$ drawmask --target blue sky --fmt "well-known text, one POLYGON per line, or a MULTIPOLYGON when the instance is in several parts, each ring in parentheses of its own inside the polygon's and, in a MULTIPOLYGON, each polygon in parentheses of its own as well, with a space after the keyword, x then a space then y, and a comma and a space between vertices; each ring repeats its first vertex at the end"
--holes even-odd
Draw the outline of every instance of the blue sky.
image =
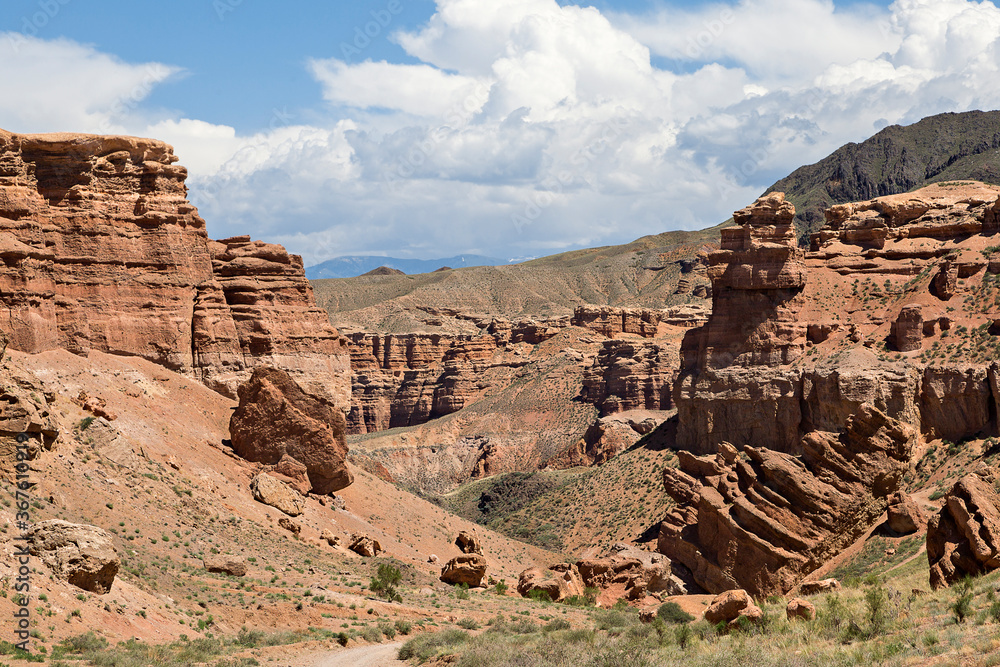
POLYGON ((893 3, 768 0, 711 3, 609 0, 581 3, 550 0, 404 0, 267 3, 256 0, 182 0, 169 3, 63 0, 6 1, 0 9, 1 128, 22 132, 79 131, 155 136, 171 143, 190 173, 191 194, 216 238, 241 233, 283 243, 311 263, 346 253, 426 258, 464 253, 524 257, 631 240, 645 234, 715 225, 786 173, 890 123, 908 123, 933 113, 998 107, 1000 12, 992 3, 961 0, 899 0, 893 3))

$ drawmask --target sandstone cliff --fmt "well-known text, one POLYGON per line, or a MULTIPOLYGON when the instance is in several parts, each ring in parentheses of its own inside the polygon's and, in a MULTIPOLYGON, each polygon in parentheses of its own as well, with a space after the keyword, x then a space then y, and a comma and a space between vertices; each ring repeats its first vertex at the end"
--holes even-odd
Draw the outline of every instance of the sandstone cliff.
POLYGON ((926 441, 945 439, 955 442, 996 433, 1000 303, 997 255, 999 188, 978 183, 940 184, 911 193, 833 207, 826 212, 827 225, 812 237, 809 251, 797 246, 792 221, 794 210, 779 193, 771 193, 734 216, 741 227, 723 230, 721 249, 707 257, 714 309, 707 323, 686 333, 673 397, 678 410, 677 445, 683 451, 680 473, 666 473, 667 489, 680 506, 663 524, 659 549, 688 568, 697 584, 711 591, 738 586, 758 593, 783 592, 870 526, 882 512, 903 471, 914 464, 926 441), (874 421, 884 425, 858 439, 858 425, 874 421))
POLYGON ((210 243, 203 220, 186 198, 186 169, 177 165, 171 146, 159 141, 127 137, 69 134, 21 135, 0 131, 0 300, 7 313, 2 323, 13 349, 32 353, 61 347, 82 355, 91 350, 142 357, 194 377, 230 397, 260 362, 288 369, 304 384, 346 405, 349 396, 347 347, 315 304, 299 258, 291 256, 278 246, 250 242, 248 237, 210 243))
POLYGON ((790 207, 774 192, 737 215, 743 228, 724 231, 723 248, 709 257, 714 309, 707 325, 690 331, 681 346, 681 370, 673 392, 679 415, 678 446, 700 453, 713 453, 720 442, 751 444, 785 452, 795 451, 802 436, 813 430, 838 431, 860 404, 867 402, 928 436, 958 440, 974 435, 995 424, 994 351, 998 341, 991 331, 999 310, 992 297, 998 267, 990 263, 996 231, 996 202, 1000 188, 968 183, 962 187, 934 186, 917 192, 831 208, 827 213, 829 225, 814 236, 809 253, 795 246, 790 207), (954 276, 954 297, 937 287, 939 275, 954 276), (962 336, 953 344, 948 337, 954 333, 962 336))

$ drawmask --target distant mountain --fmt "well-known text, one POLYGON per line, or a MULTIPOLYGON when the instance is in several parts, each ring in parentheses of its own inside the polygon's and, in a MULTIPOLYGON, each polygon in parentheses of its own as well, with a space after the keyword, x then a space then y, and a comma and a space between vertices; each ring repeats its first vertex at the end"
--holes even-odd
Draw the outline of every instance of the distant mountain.
POLYGON ((975 180, 1000 185, 1000 111, 972 111, 961 113, 947 113, 929 117, 908 126, 891 125, 863 142, 846 144, 819 162, 799 168, 770 187, 766 192, 783 191, 797 209, 796 226, 802 238, 818 230, 824 223, 823 210, 832 205, 910 191, 936 182, 958 180, 975 180))
POLYGON ((498 266, 512 264, 522 260, 507 260, 477 255, 462 255, 448 258, 424 260, 376 256, 345 256, 332 259, 305 269, 307 279, 323 279, 357 277, 380 267, 396 269, 406 274, 419 274, 432 272, 445 266, 455 268, 477 266, 498 266))

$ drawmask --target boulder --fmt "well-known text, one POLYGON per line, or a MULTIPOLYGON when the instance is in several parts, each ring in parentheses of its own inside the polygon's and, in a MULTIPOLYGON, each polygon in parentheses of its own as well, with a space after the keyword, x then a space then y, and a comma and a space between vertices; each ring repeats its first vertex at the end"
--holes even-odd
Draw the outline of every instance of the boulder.
POLYGON ((454 542, 464 554, 468 554, 475 553, 482 554, 483 550, 482 545, 477 536, 466 531, 461 531, 454 542))
POLYGON ((320 534, 320 539, 326 542, 330 546, 335 547, 340 546, 340 537, 335 535, 328 529, 323 529, 320 534))
POLYGON ((809 621, 814 619, 816 615, 816 609, 814 604, 800 598, 795 598, 786 604, 786 616, 788 620, 801 619, 809 621))
POLYGON ((740 622, 739 618, 744 617, 754 623, 759 622, 763 617, 763 612, 754 602, 747 591, 740 589, 725 592, 718 595, 705 610, 704 614, 705 620, 714 625, 725 623, 728 628, 736 627, 740 622))
POLYGON ((529 568, 520 573, 516 591, 523 597, 529 597, 533 591, 542 591, 548 594, 552 601, 560 602, 571 596, 583 596, 585 587, 578 572, 571 563, 555 564, 544 570, 536 567, 529 568))
POLYGON ((808 582, 803 582, 799 587, 800 592, 804 595, 812 595, 821 593, 825 593, 841 589, 841 584, 836 578, 829 578, 827 579, 808 582))
POLYGON ((247 566, 246 562, 243 558, 229 555, 219 554, 209 554, 204 557, 203 562, 205 569, 210 572, 223 573, 239 577, 245 576, 247 572, 247 566))
POLYGON ((303 498, 284 483, 265 473, 256 475, 251 481, 250 488, 255 500, 275 508, 290 516, 297 516, 303 513, 305 506, 303 498))
POLYGON ((367 535, 359 534, 352 534, 351 539, 351 543, 348 548, 352 551, 364 557, 376 557, 382 550, 380 543, 367 535))
POLYGON ((58 577, 81 589, 100 594, 109 592, 119 569, 120 563, 110 535, 99 527, 71 523, 59 519, 43 521, 34 525, 26 535, 31 554, 39 557, 58 577))
POLYGON ((284 371, 267 367, 256 368, 248 382, 238 389, 240 403, 230 419, 230 431, 233 449, 246 460, 278 466, 283 474, 292 474, 304 467, 312 492, 323 495, 342 489, 354 480, 346 465, 347 449, 345 438, 346 424, 342 411, 325 397, 307 393, 284 371))
POLYGON ((990 572, 1000 567, 1000 500, 991 482, 983 477, 990 473, 978 471, 967 475, 957 482, 943 500, 944 505, 938 514, 931 518, 928 525, 926 548, 930 567, 930 584, 933 589, 946 587, 968 575, 977 576, 990 572))
POLYGON ((466 554, 453 558, 444 565, 439 580, 452 585, 465 584, 470 587, 478 587, 482 586, 486 576, 487 564, 485 557, 480 554, 466 554))
POLYGON ((921 306, 915 305, 909 305, 903 307, 900 313, 892 325, 891 330, 892 343, 897 351, 908 352, 921 349, 923 337, 923 319, 921 306))
POLYGON ((890 530, 897 535, 906 535, 916 532, 926 524, 923 513, 911 496, 902 491, 898 491, 890 496, 887 511, 888 517, 887 523, 890 530))
POLYGON ((279 526, 284 529, 292 533, 296 536, 300 534, 302 529, 301 525, 297 523, 292 521, 286 517, 281 517, 278 521, 279 526))

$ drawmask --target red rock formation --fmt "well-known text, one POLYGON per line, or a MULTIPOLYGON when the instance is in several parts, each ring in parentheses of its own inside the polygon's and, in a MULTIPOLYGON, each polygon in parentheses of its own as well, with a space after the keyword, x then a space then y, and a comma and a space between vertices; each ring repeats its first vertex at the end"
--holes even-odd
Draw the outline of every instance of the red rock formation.
POLYGON ((944 499, 944 508, 929 521, 927 537, 927 553, 930 566, 930 582, 933 589, 946 587, 968 575, 978 576, 1000 568, 1000 500, 990 480, 984 478, 986 472, 969 474, 956 483, 944 499))
POLYGON ((0 300, 8 314, 3 326, 14 349, 32 353, 61 347, 80 354, 92 349, 117 354, 139 356, 205 381, 214 388, 234 397, 236 387, 261 362, 289 368, 307 385, 324 386, 326 394, 346 405, 349 396, 347 351, 321 311, 317 310, 299 260, 278 247, 237 239, 210 249, 203 220, 186 198, 186 169, 176 165, 172 148, 163 142, 140 138, 68 134, 20 135, 0 131, 0 300))
POLYGON ((863 534, 886 509, 888 495, 897 490, 907 469, 916 434, 912 428, 865 404, 847 422, 843 435, 815 431, 802 438, 799 456, 747 446, 740 451, 723 444, 718 454, 700 457, 679 451, 680 469, 664 469, 666 491, 678 504, 661 525, 657 550, 688 569, 695 582, 710 593, 742 587, 756 596, 787 593, 802 578, 863 534))
POLYGON ((673 408, 672 386, 677 374, 676 349, 669 344, 630 340, 609 340, 604 343, 592 367, 585 372, 581 396, 586 401, 598 406, 603 416, 634 409, 667 410, 673 408))
POLYGON ((346 465, 345 422, 342 412, 325 398, 307 393, 284 371, 263 367, 255 370, 250 380, 239 388, 240 403, 229 422, 233 449, 245 459, 272 465, 284 464, 287 469, 295 461, 305 468, 313 493, 328 494, 351 485, 353 478, 346 465))
POLYGON ((712 453, 721 441, 755 445, 793 453, 803 435, 812 430, 842 431, 845 417, 866 401, 929 436, 956 440, 977 434, 987 426, 992 393, 983 361, 974 368, 938 360, 925 371, 909 357, 893 362, 880 352, 889 343, 899 352, 910 353, 951 342, 939 338, 960 315, 970 329, 994 321, 990 311, 945 314, 934 297, 933 276, 942 271, 955 277, 957 290, 965 280, 988 271, 991 239, 981 236, 1000 189, 975 183, 964 187, 933 186, 913 193, 834 207, 828 212, 828 226, 813 237, 809 254, 797 248, 787 222, 791 206, 773 193, 735 216, 743 226, 724 233, 722 249, 709 256, 709 274, 713 282, 713 312, 706 325, 688 332, 681 347, 681 371, 673 390, 678 412, 678 445, 695 452, 712 453))

